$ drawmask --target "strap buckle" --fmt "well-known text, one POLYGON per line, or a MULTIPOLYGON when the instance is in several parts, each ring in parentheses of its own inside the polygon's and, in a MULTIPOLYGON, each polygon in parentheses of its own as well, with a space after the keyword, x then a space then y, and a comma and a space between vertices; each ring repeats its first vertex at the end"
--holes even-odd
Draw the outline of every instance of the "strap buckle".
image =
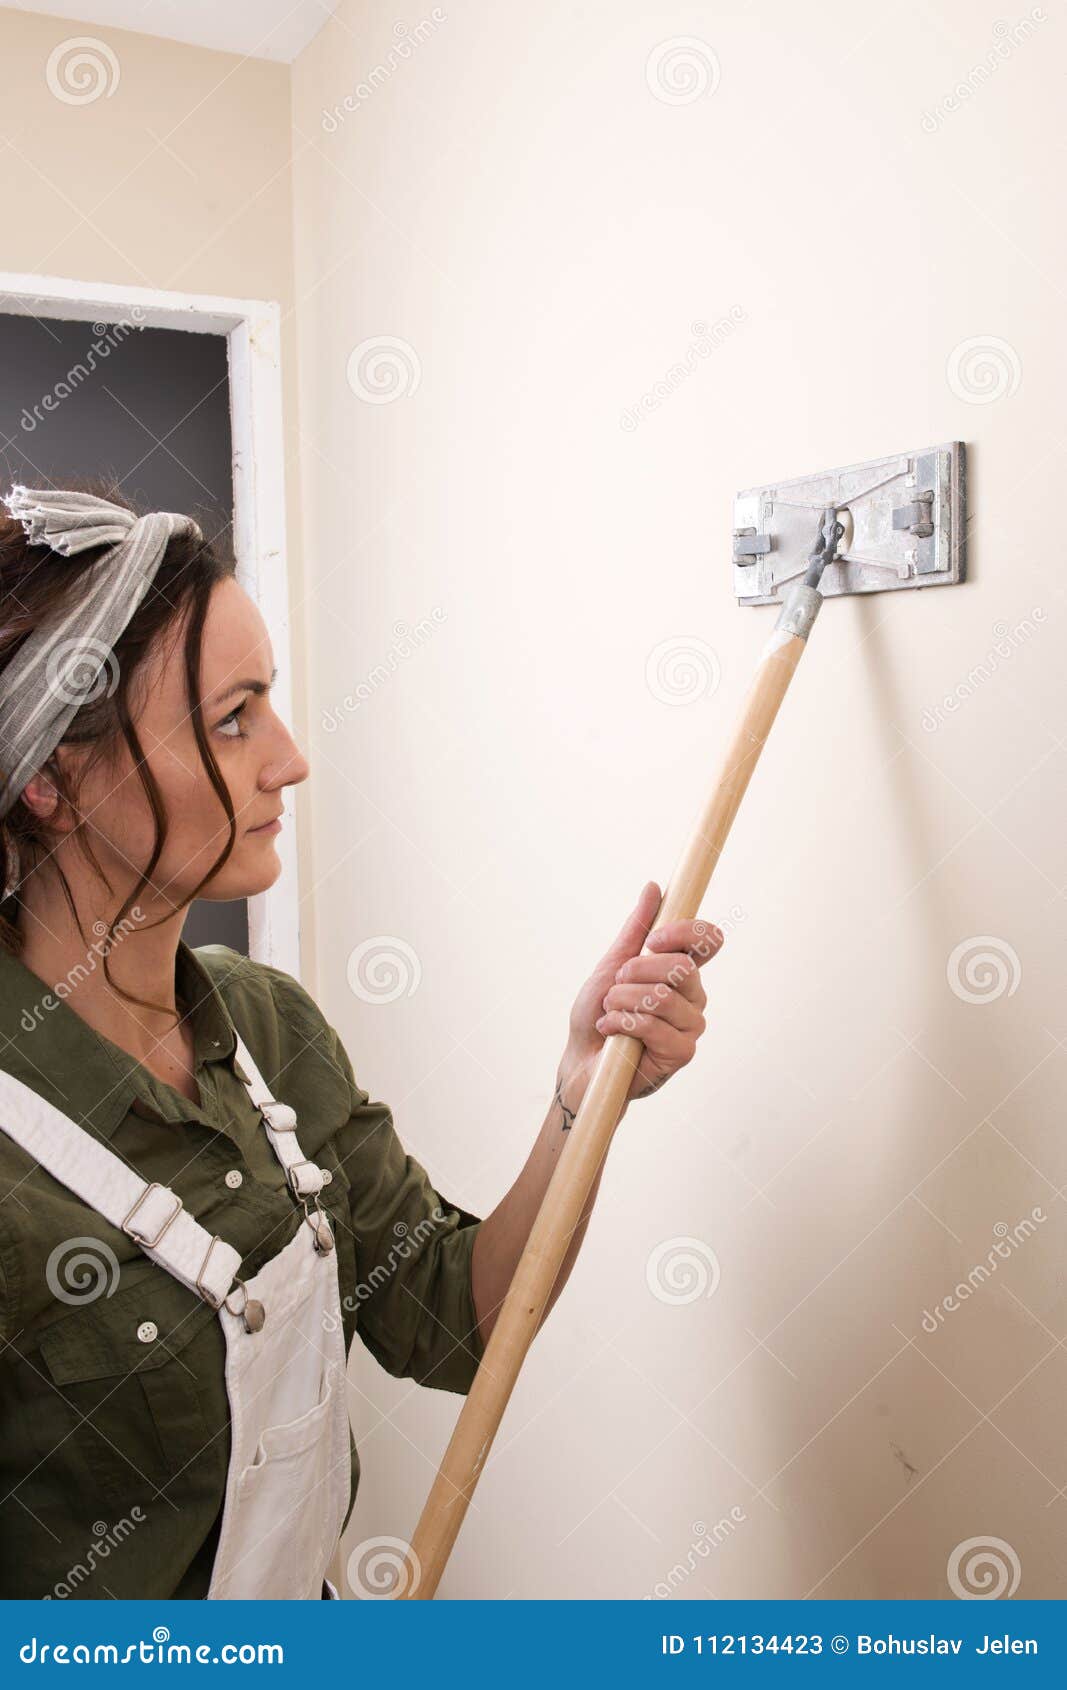
POLYGON ((259 1104, 260 1112, 264 1115, 271 1130, 277 1133, 295 1131, 297 1124, 297 1116, 292 1106, 278 1100, 268 1099, 259 1104))
POLYGON ((154 1237, 150 1239, 130 1226, 129 1222, 141 1205, 146 1201, 153 1191, 170 1190, 159 1183, 154 1181, 147 1185, 130 1209, 121 1224, 124 1231, 148 1249, 155 1248, 183 1207, 183 1201, 177 1193, 169 1192, 175 1201, 175 1206, 171 1213, 165 1220, 154 1237))
POLYGON ((321 1170, 315 1162, 308 1158, 304 1158, 289 1165, 286 1169, 287 1182, 293 1195, 302 1201, 308 1196, 317 1195, 317 1191, 322 1187, 316 1187, 314 1191, 305 1192, 300 1189, 299 1178, 299 1173, 305 1166, 313 1169, 321 1174, 321 1170))
POLYGON ((220 1236, 214 1235, 210 1242, 196 1279, 196 1289, 203 1300, 216 1310, 220 1309, 225 1295, 217 1297, 203 1281, 213 1249, 221 1242, 220 1236))

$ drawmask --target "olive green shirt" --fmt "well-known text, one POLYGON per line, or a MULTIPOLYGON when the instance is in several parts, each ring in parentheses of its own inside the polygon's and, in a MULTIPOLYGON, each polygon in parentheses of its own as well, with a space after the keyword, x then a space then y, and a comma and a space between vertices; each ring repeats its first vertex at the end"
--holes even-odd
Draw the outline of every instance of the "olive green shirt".
MULTIPOLYGON (((243 1083, 235 1055, 235 1025, 274 1095, 295 1108, 300 1149, 331 1176, 319 1196, 335 1235, 346 1350, 357 1335, 389 1374, 465 1394, 483 1353, 471 1290, 471 1257, 480 1219, 441 1195, 397 1138, 389 1109, 358 1086, 339 1036, 295 978, 218 944, 194 950, 179 942, 175 990, 193 1029, 199 1107, 89 1026, 72 1007, 78 988, 58 994, 9 953, 0 949, 0 1066, 57 1106, 146 1179, 170 1186, 198 1222, 241 1252, 241 1278, 250 1278, 306 1224, 243 1083)), ((230 1443, 224 1333, 217 1312, 39 1165, 3 1129, 0 1119, 0 1598, 203 1598, 208 1589, 221 1519, 230 1443)), ((353 1438, 350 1516, 361 1469, 353 1438)))

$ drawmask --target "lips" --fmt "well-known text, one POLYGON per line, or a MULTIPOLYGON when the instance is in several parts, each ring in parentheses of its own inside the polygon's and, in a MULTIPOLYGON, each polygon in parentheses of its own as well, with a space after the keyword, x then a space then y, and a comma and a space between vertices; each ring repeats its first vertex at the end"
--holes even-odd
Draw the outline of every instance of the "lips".
POLYGON ((275 822, 280 821, 284 812, 279 812, 273 817, 263 823, 249 829, 248 831, 260 831, 270 826, 275 822))

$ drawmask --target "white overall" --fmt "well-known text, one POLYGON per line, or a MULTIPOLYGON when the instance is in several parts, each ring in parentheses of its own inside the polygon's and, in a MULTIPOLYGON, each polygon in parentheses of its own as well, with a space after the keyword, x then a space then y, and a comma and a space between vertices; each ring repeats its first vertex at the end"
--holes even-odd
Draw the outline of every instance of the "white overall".
POLYGON ((305 1221, 293 1239, 248 1282, 236 1278, 242 1258, 234 1247, 205 1231, 170 1188, 144 1180, 106 1146, 14 1076, 0 1070, 0 1127, 61 1183, 137 1242, 145 1254, 217 1309, 225 1335, 231 1443, 222 1522, 208 1598, 307 1599, 338 1595, 324 1575, 337 1546, 350 1495, 351 1479, 345 1350, 334 1239, 318 1202, 324 1171, 301 1155, 293 1108, 273 1098, 239 1035, 235 1054, 293 1196, 304 1207, 305 1221))

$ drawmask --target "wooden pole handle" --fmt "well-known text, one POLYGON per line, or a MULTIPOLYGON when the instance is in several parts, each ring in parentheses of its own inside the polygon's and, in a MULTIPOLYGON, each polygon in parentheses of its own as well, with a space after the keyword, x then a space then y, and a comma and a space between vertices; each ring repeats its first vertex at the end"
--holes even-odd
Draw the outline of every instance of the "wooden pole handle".
MULTIPOLYGON (((571 1127, 410 1544, 395 1599, 433 1598, 515 1383, 620 1116, 644 1047, 639 1039, 623 1034, 609 1035, 571 1127)), ((695 918, 751 776, 806 643, 806 636, 822 601, 815 588, 796 587, 763 651, 719 774, 684 849, 653 925, 658 928, 673 920, 695 918)))

